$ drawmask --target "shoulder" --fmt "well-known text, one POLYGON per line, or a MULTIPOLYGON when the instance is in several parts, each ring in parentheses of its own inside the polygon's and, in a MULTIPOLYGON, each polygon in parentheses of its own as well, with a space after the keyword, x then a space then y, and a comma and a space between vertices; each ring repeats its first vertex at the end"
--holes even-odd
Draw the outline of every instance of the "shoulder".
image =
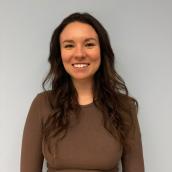
POLYGON ((42 99, 44 99, 51 95, 52 91, 50 90, 45 90, 47 91, 43 91, 36 94, 38 95, 35 97, 38 97, 42 99))
POLYGON ((117 97, 119 102, 121 103, 119 104, 127 105, 125 106, 132 109, 137 107, 138 106, 138 102, 135 98, 128 95, 122 94, 121 93, 117 95, 119 96, 117 97))
POLYGON ((52 95, 52 91, 50 90, 46 90, 48 91, 44 91, 37 93, 37 94, 34 99, 36 101, 40 103, 40 104, 44 103, 43 104, 47 103, 45 104, 50 104, 50 99, 52 95))
POLYGON ((33 100, 32 104, 37 108, 40 113, 41 117, 45 118, 50 112, 51 114, 52 109, 50 99, 52 95, 52 93, 49 89, 48 91, 44 91, 37 93, 37 94, 33 100))

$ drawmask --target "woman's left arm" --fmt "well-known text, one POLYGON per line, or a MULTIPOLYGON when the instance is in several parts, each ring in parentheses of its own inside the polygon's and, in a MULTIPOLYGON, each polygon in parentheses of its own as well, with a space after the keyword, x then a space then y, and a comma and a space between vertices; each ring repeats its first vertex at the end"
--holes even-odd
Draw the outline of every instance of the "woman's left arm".
POLYGON ((133 117, 135 125, 135 128, 134 133, 132 129, 131 133, 130 131, 127 140, 127 145, 129 146, 124 147, 122 156, 121 160, 122 164, 122 172, 143 172, 145 171, 144 166, 144 162, 143 153, 142 144, 140 128, 137 116, 136 110, 134 107, 133 113, 133 117))

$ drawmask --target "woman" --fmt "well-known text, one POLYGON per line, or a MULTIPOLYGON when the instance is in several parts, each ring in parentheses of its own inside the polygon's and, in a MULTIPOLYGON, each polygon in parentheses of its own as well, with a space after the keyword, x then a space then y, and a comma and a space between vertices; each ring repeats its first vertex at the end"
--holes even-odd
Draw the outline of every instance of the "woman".
POLYGON ((99 21, 87 13, 74 13, 64 19, 60 25, 56 28, 51 39, 49 60, 51 67, 49 72, 43 83, 44 92, 38 94, 33 101, 29 111, 24 130, 21 155, 21 172, 38 172, 42 170, 43 159, 47 159, 47 166, 49 172, 61 171, 66 172, 83 171, 96 172, 100 171, 117 172, 119 163, 121 162, 123 172, 144 172, 143 152, 142 150, 141 135, 137 115, 138 104, 136 100, 128 95, 128 91, 122 78, 119 76, 114 68, 114 54, 106 31, 99 21), (45 85, 48 80, 51 84, 51 90, 45 91, 45 85))

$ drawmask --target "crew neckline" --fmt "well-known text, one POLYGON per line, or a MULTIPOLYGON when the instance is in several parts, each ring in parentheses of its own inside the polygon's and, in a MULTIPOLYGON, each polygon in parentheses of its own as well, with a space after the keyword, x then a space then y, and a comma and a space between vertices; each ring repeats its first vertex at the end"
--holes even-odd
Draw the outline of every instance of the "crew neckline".
POLYGON ((84 108, 92 106, 94 103, 95 102, 92 102, 84 105, 80 105, 81 108, 84 108))

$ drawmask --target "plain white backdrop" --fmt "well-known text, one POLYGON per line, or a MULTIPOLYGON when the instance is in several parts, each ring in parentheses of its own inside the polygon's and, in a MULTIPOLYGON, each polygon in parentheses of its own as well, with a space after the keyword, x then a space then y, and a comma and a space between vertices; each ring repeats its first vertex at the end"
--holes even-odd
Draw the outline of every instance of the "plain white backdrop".
POLYGON ((172 171, 171 159, 172 151, 172 124, 172 46, 172 1, 168 0, 91 0, 84 1, 78 0, 0 0, 0 172, 19 172, 20 166, 20 160, 21 144, 24 124, 31 102, 38 92, 42 91, 41 84, 50 66, 47 61, 49 53, 49 44, 52 33, 55 28, 61 21, 65 17, 75 11, 88 12, 95 16, 107 29, 116 57, 116 66, 119 73, 124 79, 131 95, 139 101, 140 107, 138 116, 141 128, 145 165, 145 172, 168 172, 172 171))

